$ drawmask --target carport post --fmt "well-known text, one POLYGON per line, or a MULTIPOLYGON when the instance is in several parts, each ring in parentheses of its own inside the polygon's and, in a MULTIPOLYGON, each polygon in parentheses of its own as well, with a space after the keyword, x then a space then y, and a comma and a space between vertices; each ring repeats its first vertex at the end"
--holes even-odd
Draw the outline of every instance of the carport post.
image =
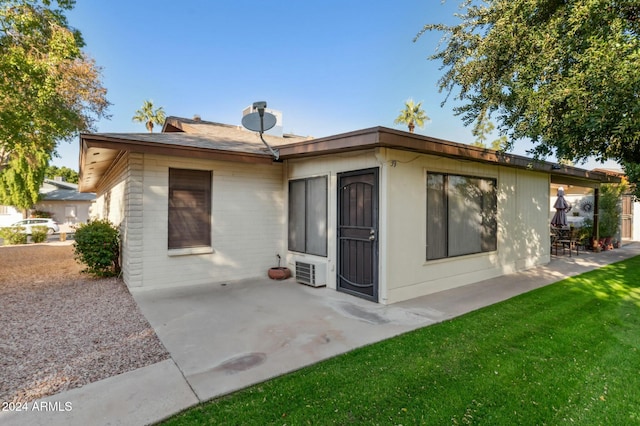
MULTIPOLYGON (((597 245, 599 242, 599 190, 599 186, 594 188, 594 197, 593 218, 594 216, 593 223, 593 227, 592 236, 595 240, 597 245)), ((595 251, 595 247, 594 248, 595 251)))

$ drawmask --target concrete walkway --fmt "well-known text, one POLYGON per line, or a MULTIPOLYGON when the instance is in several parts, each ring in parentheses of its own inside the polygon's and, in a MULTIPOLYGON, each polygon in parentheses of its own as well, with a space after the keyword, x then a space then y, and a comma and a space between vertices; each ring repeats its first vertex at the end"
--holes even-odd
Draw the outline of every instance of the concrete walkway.
POLYGON ((289 280, 279 282, 262 279, 179 289, 136 292, 134 298, 171 355, 169 360, 33 402, 22 412, 0 412, 0 424, 13 425, 142 425, 158 421, 195 404, 300 368, 365 345, 457 316, 574 275, 640 254, 640 244, 634 243, 609 252, 554 257, 549 265, 388 306, 375 304, 325 288, 310 288, 289 280))

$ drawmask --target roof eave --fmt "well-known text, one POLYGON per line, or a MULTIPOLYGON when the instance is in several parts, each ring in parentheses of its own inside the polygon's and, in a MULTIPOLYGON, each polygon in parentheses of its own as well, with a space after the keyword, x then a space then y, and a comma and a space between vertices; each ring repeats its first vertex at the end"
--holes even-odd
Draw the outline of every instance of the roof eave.
POLYGON ((282 160, 360 150, 379 147, 397 149, 425 154, 498 165, 509 167, 549 173, 550 175, 563 176, 587 182, 608 183, 620 183, 620 178, 610 174, 567 166, 558 166, 557 164, 526 157, 430 137, 382 127, 374 127, 361 130, 303 142, 280 146, 280 156, 282 160))
MULTIPOLYGON (((122 153, 128 152, 152 154, 210 160, 229 161, 254 164, 273 164, 273 157, 269 154, 264 154, 238 151, 232 151, 182 145, 163 145, 152 142, 140 141, 96 134, 82 133, 80 137, 80 166, 78 192, 96 192, 98 182, 102 177, 90 183, 86 182, 84 174, 87 169, 87 152, 94 147, 122 153)), ((115 155, 114 160, 120 158, 120 155, 115 155)))

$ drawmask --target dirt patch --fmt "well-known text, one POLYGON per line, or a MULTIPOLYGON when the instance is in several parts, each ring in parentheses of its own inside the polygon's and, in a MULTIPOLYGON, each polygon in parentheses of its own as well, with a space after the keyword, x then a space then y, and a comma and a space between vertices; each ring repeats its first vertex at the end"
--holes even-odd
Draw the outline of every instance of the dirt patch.
POLYGON ((159 362, 168 358, 167 352, 138 308, 124 283, 118 279, 94 279, 80 273, 81 267, 73 258, 73 246, 68 243, 0 247, 0 401, 26 402, 159 362))

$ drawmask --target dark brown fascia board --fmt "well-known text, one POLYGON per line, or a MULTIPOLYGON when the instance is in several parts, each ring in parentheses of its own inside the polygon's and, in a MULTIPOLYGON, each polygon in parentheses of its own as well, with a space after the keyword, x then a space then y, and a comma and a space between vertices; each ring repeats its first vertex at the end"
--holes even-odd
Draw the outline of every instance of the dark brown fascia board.
POLYGON ((273 159, 270 154, 261 154, 220 150, 180 145, 164 145, 152 142, 146 142, 127 139, 121 139, 116 137, 88 134, 81 134, 82 146, 84 150, 91 148, 100 148, 124 151, 173 156, 213 160, 229 161, 245 163, 260 164, 273 164, 273 159))
POLYGON ((413 134, 384 127, 375 127, 357 131, 286 145, 279 146, 280 158, 284 160, 319 155, 381 147, 396 149, 465 160, 548 173, 552 175, 565 176, 588 182, 611 183, 620 182, 620 179, 612 175, 566 166, 558 166, 557 164, 512 154, 502 153, 496 151, 422 135, 413 134))

